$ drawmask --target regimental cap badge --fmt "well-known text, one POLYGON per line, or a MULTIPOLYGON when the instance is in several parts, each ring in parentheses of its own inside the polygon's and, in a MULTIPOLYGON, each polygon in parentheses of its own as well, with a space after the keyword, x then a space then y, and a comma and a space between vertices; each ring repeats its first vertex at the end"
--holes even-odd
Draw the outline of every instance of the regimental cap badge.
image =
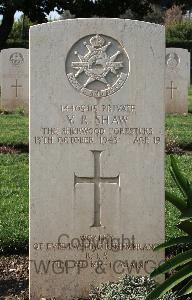
POLYGON ((12 64, 18 66, 16 65, 21 65, 24 61, 24 59, 23 55, 19 52, 15 52, 11 54, 9 60, 12 64))
POLYGON ((167 54, 166 57, 166 63, 167 67, 171 68, 169 69, 174 69, 179 65, 180 61, 180 57, 175 52, 171 52, 167 54))
POLYGON ((130 63, 128 55, 119 42, 112 38, 107 36, 97 34, 95 35, 85 37, 76 43, 72 47, 68 54, 66 62, 66 71, 68 79, 72 86, 86 96, 98 98, 108 96, 117 92, 124 84, 130 72, 130 63))

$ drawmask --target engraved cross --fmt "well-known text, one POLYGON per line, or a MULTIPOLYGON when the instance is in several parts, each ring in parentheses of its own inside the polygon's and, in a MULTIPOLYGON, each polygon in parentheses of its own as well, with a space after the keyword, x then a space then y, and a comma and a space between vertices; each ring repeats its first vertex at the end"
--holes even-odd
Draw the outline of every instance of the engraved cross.
POLYGON ((115 177, 101 177, 101 155, 103 151, 93 150, 91 150, 92 153, 94 157, 94 177, 79 177, 74 174, 74 186, 76 187, 77 184, 86 183, 90 183, 94 184, 94 222, 92 226, 90 227, 101 227, 101 187, 101 183, 108 184, 117 184, 119 188, 120 186, 120 175, 119 175, 115 177))
POLYGON ((173 82, 172 80, 171 83, 171 87, 168 87, 166 88, 171 90, 171 99, 173 99, 174 95, 174 90, 178 89, 176 88, 178 87, 174 87, 173 82))
POLYGON ((11 86, 12 87, 16 88, 16 99, 18 96, 18 88, 23 87, 20 85, 18 85, 18 80, 16 78, 16 84, 11 86))

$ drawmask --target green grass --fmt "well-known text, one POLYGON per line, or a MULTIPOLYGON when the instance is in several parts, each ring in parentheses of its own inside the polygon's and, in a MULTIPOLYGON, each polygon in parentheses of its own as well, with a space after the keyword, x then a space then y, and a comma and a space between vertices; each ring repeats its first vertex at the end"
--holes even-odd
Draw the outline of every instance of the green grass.
POLYGON ((14 155, 6 154, 0 154, 0 253, 3 248, 5 252, 15 252, 16 249, 20 251, 24 249, 28 243, 28 154, 14 155))
POLYGON ((192 116, 190 113, 188 116, 178 115, 167 115, 166 120, 166 142, 170 144, 174 144, 182 146, 191 146, 192 148, 192 116))
MULTIPOLYGON (((179 222, 179 213, 177 209, 172 205, 166 201, 166 238, 167 240, 173 237, 176 237, 182 234, 182 232, 174 226, 179 222)), ((178 166, 184 175, 186 175, 190 182, 192 182, 192 155, 184 155, 178 156, 180 155, 175 155, 175 156, 177 160, 178 166)), ((170 169, 170 156, 166 156, 166 162, 165 183, 165 187, 167 191, 173 192, 178 195, 182 196, 182 195, 176 185, 170 174, 169 167, 170 169)))
POLYGON ((192 150, 192 85, 189 91, 189 98, 188 96, 189 102, 189 110, 190 114, 186 116, 182 115, 166 115, 166 140, 167 144, 175 146, 187 147, 191 147, 192 150))
POLYGON ((0 114, 0 144, 10 144, 15 145, 24 144, 28 144, 28 117, 20 114, 11 114, 3 115, 5 114, 0 114))
POLYGON ((189 104, 189 111, 188 109, 189 113, 192 113, 192 85, 189 90, 188 102, 189 104))

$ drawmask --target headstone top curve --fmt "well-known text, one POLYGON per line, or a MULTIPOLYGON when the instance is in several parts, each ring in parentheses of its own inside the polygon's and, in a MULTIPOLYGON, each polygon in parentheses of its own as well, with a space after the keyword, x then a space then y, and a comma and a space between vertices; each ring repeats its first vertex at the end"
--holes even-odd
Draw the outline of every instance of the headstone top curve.
POLYGON ((88 23, 93 24, 97 22, 100 23, 104 22, 107 23, 113 22, 118 23, 116 22, 120 23, 125 24, 123 23, 138 25, 148 26, 156 28, 160 30, 160 29, 164 31, 165 31, 165 26, 160 24, 153 23, 137 20, 128 19, 114 18, 76 18, 74 19, 69 19, 52 21, 52 22, 43 23, 31 26, 30 27, 30 31, 42 29, 47 27, 61 26, 65 23, 66 24, 77 23, 81 22, 82 23, 88 23))

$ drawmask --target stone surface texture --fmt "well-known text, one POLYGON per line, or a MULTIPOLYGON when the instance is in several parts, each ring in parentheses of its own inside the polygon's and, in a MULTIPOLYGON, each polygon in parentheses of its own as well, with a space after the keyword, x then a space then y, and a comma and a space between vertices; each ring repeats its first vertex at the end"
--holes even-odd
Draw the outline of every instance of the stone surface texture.
POLYGON ((30 296, 32 300, 42 299, 71 300, 77 297, 87 297, 90 286, 111 280, 116 280, 124 274, 148 274, 164 257, 163 253, 154 253, 151 247, 164 240, 164 95, 165 35, 163 26, 137 21, 114 19, 100 19, 95 18, 59 21, 32 27, 30 31, 30 64, 31 68, 30 99, 30 296))

